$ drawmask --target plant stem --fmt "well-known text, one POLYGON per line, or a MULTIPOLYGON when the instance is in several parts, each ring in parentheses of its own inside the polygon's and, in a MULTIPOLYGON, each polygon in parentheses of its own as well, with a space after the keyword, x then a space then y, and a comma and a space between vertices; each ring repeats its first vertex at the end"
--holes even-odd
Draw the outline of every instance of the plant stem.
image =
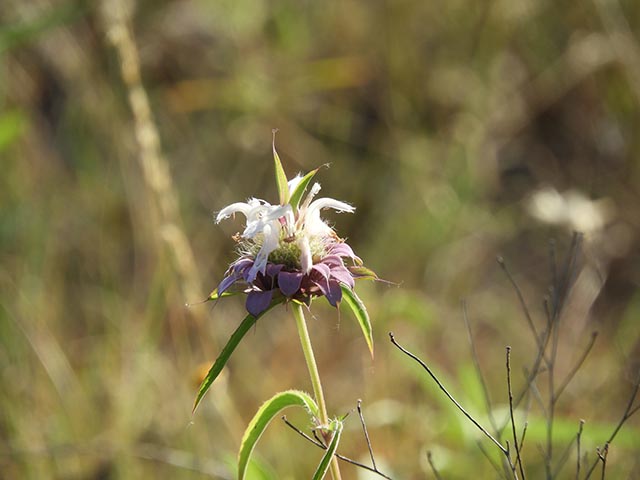
MULTIPOLYGON (((302 348, 309 372, 315 398, 319 408, 320 414, 320 421, 323 426, 328 426, 329 422, 322 386, 313 351, 313 350, 301 304, 291 302, 293 312, 296 322, 302 348)), ((338 463, 338 459, 334 456, 331 463, 330 469, 332 474, 333 480, 341 480, 341 477, 338 463)))

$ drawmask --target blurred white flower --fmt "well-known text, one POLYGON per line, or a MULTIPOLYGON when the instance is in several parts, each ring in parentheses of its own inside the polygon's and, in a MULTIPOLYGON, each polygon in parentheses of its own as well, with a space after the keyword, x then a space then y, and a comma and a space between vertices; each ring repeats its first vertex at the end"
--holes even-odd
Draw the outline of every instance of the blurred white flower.
POLYGON ((606 198, 595 200, 590 199, 577 190, 571 190, 561 193, 549 186, 533 193, 529 200, 527 207, 530 214, 541 222, 558 225, 563 225, 572 230, 587 234, 601 230, 612 217, 613 207, 612 201, 606 198))

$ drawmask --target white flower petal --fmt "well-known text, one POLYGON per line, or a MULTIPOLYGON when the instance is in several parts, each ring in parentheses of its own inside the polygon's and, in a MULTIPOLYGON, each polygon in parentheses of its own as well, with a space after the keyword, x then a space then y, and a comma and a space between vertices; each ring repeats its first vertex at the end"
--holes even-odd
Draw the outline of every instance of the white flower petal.
POLYGON ((263 235, 264 235, 262 247, 256 256, 254 264, 250 269, 248 281, 251 282, 255 280, 258 272, 265 273, 266 266, 270 253, 278 247, 279 243, 279 225, 277 221, 265 225, 262 231, 263 235))
POLYGON ((224 208, 217 214, 216 219, 216 224, 223 220, 238 212, 244 214, 246 218, 253 207, 248 203, 241 202, 237 202, 230 205, 224 208))
POLYGON ((310 204, 308 209, 310 212, 314 210, 319 210, 327 208, 333 209, 339 212, 353 213, 356 208, 347 203, 333 199, 329 198, 321 198, 314 201, 310 204))
POLYGON ((269 224, 283 217, 287 218, 289 212, 293 212, 291 206, 287 204, 283 206, 275 205, 261 206, 262 210, 256 213, 255 219, 248 221, 245 230, 242 235, 244 238, 252 238, 256 235, 263 232, 264 228, 269 224))
POLYGON ((300 256, 300 260, 301 266, 303 273, 308 274, 311 270, 313 263, 312 255, 309 242, 306 236, 300 236, 296 242, 301 252, 300 256))
POLYGON ((293 192, 302 179, 303 178, 302 174, 297 174, 295 177, 288 181, 288 187, 290 192, 293 192))

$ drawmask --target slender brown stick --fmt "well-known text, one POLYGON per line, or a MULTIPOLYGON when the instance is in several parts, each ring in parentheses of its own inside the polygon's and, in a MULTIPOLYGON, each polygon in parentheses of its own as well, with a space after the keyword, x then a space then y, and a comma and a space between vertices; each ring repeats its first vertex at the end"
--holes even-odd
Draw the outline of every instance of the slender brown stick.
POLYGON ((424 362, 418 357, 397 343, 392 332, 389 332, 389 336, 391 341, 398 349, 418 363, 420 364, 447 397, 481 432, 495 444, 505 456, 511 468, 515 480, 518 480, 516 469, 511 459, 508 443, 506 448, 499 442, 466 411, 461 405, 447 390, 437 377, 431 370, 425 362, 424 362))
POLYGON ((580 421, 578 432, 576 437, 577 449, 576 473, 576 480, 580 480, 579 479, 581 464, 581 438, 585 422, 582 418, 580 421))
POLYGON ((372 447, 368 433, 361 406, 362 400, 358 398, 357 405, 357 409, 365 437, 368 449, 374 470, 378 470, 376 465, 372 447))
MULTIPOLYGON (((319 448, 326 450, 327 446, 321 441, 316 437, 316 439, 312 438, 308 435, 302 431, 290 422, 288 420, 285 416, 281 416, 282 419, 286 425, 297 433, 305 439, 319 448)), ((355 466, 376 474, 388 480, 392 480, 392 478, 386 475, 378 470, 344 456, 336 453, 335 455, 338 459, 355 466)), ((315 430, 314 435, 315 437, 315 430)))
MULTIPOLYGON (((634 384, 634 387, 628 401, 627 406, 619 422, 610 437, 605 443, 607 446, 611 444, 626 421, 640 409, 640 405, 635 407, 633 405, 640 389, 640 372, 634 384)), ((598 457, 591 466, 586 475, 585 480, 589 479, 596 467, 600 459, 598 457)))
POLYGON ((518 466, 522 479, 525 480, 525 475, 520 454, 520 448, 517 435, 514 416, 513 401, 513 396, 511 382, 511 371, 510 360, 511 346, 506 346, 506 360, 507 380, 509 403, 509 410, 512 428, 513 441, 516 452, 516 465, 518 466))
POLYGON ((442 480, 442 478, 434 464, 432 456, 432 453, 429 449, 429 451, 427 451, 427 459, 431 469, 435 476, 436 480, 442 480))
POLYGON ((554 394, 554 401, 557 401, 558 397, 560 396, 576 374, 583 364, 593 347, 595 343, 598 336, 598 331, 592 332, 590 341, 583 353, 574 367, 567 375, 563 382, 561 384, 556 390, 554 394))
POLYGON ((471 350, 472 358, 478 379, 479 379, 481 386, 488 417, 494 432, 498 431, 493 412, 492 404, 488 388, 481 369, 479 360, 468 316, 466 300, 462 300, 463 317, 471 350))
POLYGON ((513 287, 515 291, 524 313, 529 327, 534 337, 539 348, 540 348, 540 339, 538 335, 537 331, 534 325, 530 312, 527 306, 523 295, 521 290, 508 269, 504 260, 501 256, 497 256, 497 261, 501 268, 502 268, 513 287))

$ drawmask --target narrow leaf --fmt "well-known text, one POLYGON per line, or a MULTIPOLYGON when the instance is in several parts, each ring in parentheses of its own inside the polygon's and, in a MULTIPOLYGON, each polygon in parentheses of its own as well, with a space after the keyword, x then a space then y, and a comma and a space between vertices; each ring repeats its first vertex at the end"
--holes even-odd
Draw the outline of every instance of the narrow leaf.
POLYGON ((369 316, 366 308, 364 304, 352 289, 345 284, 341 284, 341 288, 343 294, 342 298, 351 309, 359 323, 372 357, 374 356, 374 350, 372 334, 372 328, 369 316))
POLYGON ((275 169, 276 178, 276 182, 278 190, 279 196, 279 201, 281 205, 287 204, 289 200, 289 191, 287 178, 280 159, 275 147, 275 136, 277 129, 272 130, 273 136, 272 145, 275 169))
POLYGON ((358 279, 377 280, 378 278, 377 274, 372 270, 366 267, 359 265, 349 266, 348 268, 351 273, 358 279))
POLYGON ((218 294, 218 289, 216 288, 208 296, 206 301, 218 300, 220 298, 237 295, 238 294, 242 292, 230 291, 226 291, 222 293, 222 295, 218 294))
POLYGON ((297 211, 299 205, 303 195, 306 189, 313 178, 320 168, 318 168, 307 173, 300 181, 296 187, 292 193, 291 191, 290 203, 294 211, 297 211))
POLYGON ((293 390, 289 390, 277 394, 263 404, 254 416, 244 433, 238 457, 238 480, 243 480, 245 476, 247 467, 253 451, 257 442, 271 421, 284 409, 288 407, 295 406, 303 407, 309 414, 317 418, 319 415, 318 407, 312 397, 301 391, 293 390))
POLYGON ((333 437, 313 477, 313 480, 322 480, 328 471, 331 461, 337 449, 343 428, 343 423, 340 421, 333 421, 333 437))
POLYGON ((200 385, 193 407, 192 413, 194 413, 200 402, 214 381, 223 369, 234 350, 247 332, 256 322, 259 318, 276 305, 283 300, 278 300, 270 305, 269 308, 256 317, 252 315, 247 315, 232 335, 200 385))

